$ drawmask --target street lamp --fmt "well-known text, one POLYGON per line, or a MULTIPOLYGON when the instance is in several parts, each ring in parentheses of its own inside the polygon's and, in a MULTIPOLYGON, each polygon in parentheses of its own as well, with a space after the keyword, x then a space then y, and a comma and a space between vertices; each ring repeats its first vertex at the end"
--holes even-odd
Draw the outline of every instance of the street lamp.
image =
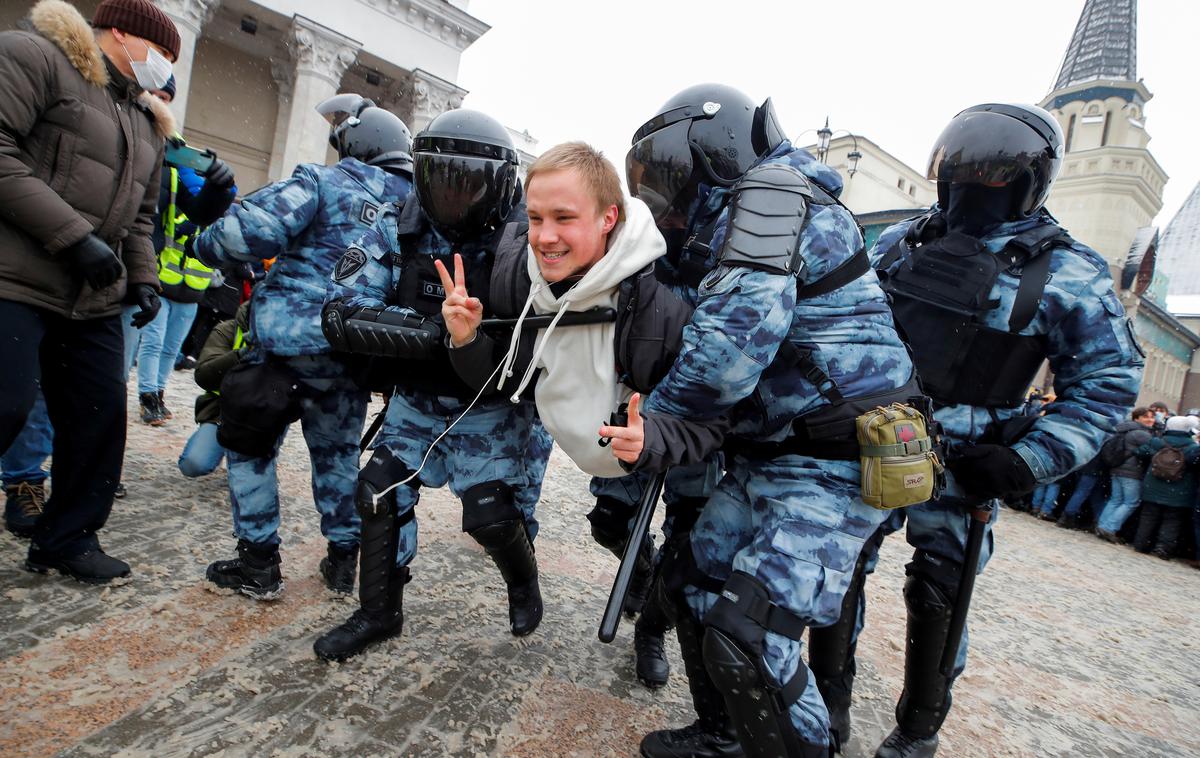
MULTIPOLYGON (((856 173, 859 160, 864 156, 859 149, 857 136, 847 130, 840 130, 836 132, 830 128, 828 115, 822 128, 815 130, 818 138, 816 156, 817 160, 823 163, 827 163, 828 153, 832 139, 835 135, 842 136, 849 136, 853 143, 853 150, 847 154, 848 166, 848 174, 851 178, 856 173)), ((796 137, 798 141, 807 131, 796 137)))

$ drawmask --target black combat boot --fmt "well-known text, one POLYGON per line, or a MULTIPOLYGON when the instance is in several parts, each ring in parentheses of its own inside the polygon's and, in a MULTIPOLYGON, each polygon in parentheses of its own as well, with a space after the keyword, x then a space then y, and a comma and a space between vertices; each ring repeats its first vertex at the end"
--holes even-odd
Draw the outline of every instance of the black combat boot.
POLYGON ((274 545, 266 546, 259 545, 240 539, 237 546, 238 557, 231 560, 216 561, 208 566, 206 576, 208 581, 221 588, 232 589, 257 600, 275 600, 281 595, 283 588, 278 547, 274 545))
POLYGON ((412 510, 407 511, 403 519, 398 517, 395 493, 375 499, 373 485, 360 474, 359 489, 356 495, 357 507, 362 520, 359 559, 359 591, 360 607, 344 622, 316 640, 313 648, 316 656, 329 661, 341 661, 358 654, 370 645, 400 635, 403 625, 402 598, 404 585, 412 578, 407 566, 395 567, 398 550, 400 527, 412 517, 412 510))
POLYGON ((929 758, 937 754, 938 732, 948 713, 952 702, 951 689, 952 679, 942 674, 939 665, 948 640, 957 582, 963 568, 918 549, 906 569, 908 573, 904 589, 907 617, 904 689, 896 708, 897 726, 877 749, 876 758, 929 758))
POLYGON ((495 563, 507 585, 511 634, 515 636, 526 636, 536 630, 543 616, 543 603, 540 591, 535 553, 523 522, 514 519, 487 524, 471 529, 469 533, 486 551, 495 563))
POLYGON ((656 628, 651 624, 642 623, 646 618, 642 616, 634 625, 634 646, 636 657, 636 672, 638 680, 651 689, 655 689, 665 685, 669 681, 670 668, 664 647, 664 631, 656 628))
POLYGON ((327 587, 332 591, 344 594, 350 594, 353 590, 359 549, 357 544, 347 549, 340 547, 331 542, 327 546, 327 556, 321 560, 319 568, 327 587))
POLYGON ((732 758, 746 755, 738 743, 736 732, 727 716, 724 698, 711 681, 704 664, 701 644, 704 629, 687 608, 681 608, 676 628, 694 707, 698 717, 692 724, 678 729, 654 731, 643 738, 640 747, 643 758, 732 758))
POLYGON ((370 594, 370 601, 362 600, 362 605, 344 622, 317 639, 313 648, 317 656, 328 661, 343 661, 358 654, 374 643, 401 635, 403 624, 402 599, 404 585, 412 579, 407 566, 393 568, 389 571, 386 580, 377 587, 372 585, 364 574, 360 572, 360 599, 370 594))
POLYGON ((671 602, 657 571, 650 583, 647 600, 634 627, 634 643, 637 679, 653 690, 664 685, 669 681, 670 667, 664 648, 664 636, 674 626, 675 616, 671 602))
POLYGON ((918 737, 907 734, 901 727, 897 726, 880 745, 875 754, 875 758, 931 758, 936 755, 939 739, 936 733, 928 737, 918 737))

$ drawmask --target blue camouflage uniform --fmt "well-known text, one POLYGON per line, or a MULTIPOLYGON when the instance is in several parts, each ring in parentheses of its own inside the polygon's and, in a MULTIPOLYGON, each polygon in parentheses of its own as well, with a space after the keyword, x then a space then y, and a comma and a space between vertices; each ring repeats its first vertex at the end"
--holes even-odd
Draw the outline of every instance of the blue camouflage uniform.
MULTIPOLYGON (((1039 485, 1054 481, 1088 463, 1137 397, 1144 359, 1114 288, 1106 261, 1088 246, 1073 240, 1071 245, 1051 247, 1050 273, 1036 316, 1019 334, 1046 336, 1046 356, 1053 372, 1056 400, 1012 449, 1027 463, 1039 485)), ((915 548, 959 566, 963 563, 969 520, 961 488, 948 471, 948 487, 939 499, 909 507, 884 526, 889 535, 907 522, 906 539, 915 548)), ((952 457, 955 449, 977 442, 993 422, 993 416, 1001 422, 1025 414, 1024 408, 989 408, 961 404, 942 407, 935 411, 952 457)), ((985 314, 984 325, 1005 332, 1020 278, 1006 271, 999 275, 989 297, 1000 304, 985 314)), ((1028 219, 1002 224, 979 239, 992 253, 999 253, 1015 235, 1054 221, 1046 211, 1028 219)), ((870 254, 876 263, 899 242, 901 246, 912 219, 889 227, 880 236, 870 254)), ((980 558, 980 573, 994 550, 991 530, 1000 512, 994 507, 980 558)), ((965 628, 953 676, 957 677, 966 665, 967 633, 965 628)), ((854 636, 860 631, 866 596, 862 596, 854 636)), ((902 253, 889 270, 895 270, 905 258, 902 253)))
MULTIPOLYGON (((790 435, 792 420, 831 405, 782 346, 806 349, 847 399, 901 389, 911 381, 913 369, 875 275, 870 272, 828 294, 797 300, 797 278, 743 267, 719 265, 701 284, 696 310, 684 334, 684 347, 675 364, 644 405, 647 412, 703 421, 727 416, 733 438, 756 443, 782 442, 790 435)), ((726 472, 701 513, 690 540, 695 567, 708 581, 690 576, 685 591, 688 607, 702 619, 718 604, 717 586, 738 571, 764 584, 770 604, 783 609, 804 626, 821 626, 835 621, 861 547, 886 515, 861 501, 859 462, 785 454, 768 458, 738 451, 735 445, 726 452, 726 472)), ((799 248, 808 270, 803 282, 815 282, 851 258, 863 246, 860 232, 851 214, 839 205, 810 204, 799 248)), ((828 714, 811 676, 797 699, 791 702, 787 712, 800 738, 813 745, 829 745, 828 714)), ((762 659, 778 687, 807 674, 799 640, 769 630, 765 636, 762 659)), ((838 174, 785 141, 761 163, 788 163, 834 197, 843 187, 838 174)), ((724 209, 713 231, 712 250, 721 250, 730 213, 724 209)))
MULTIPOLYGON (((404 567, 412 561, 417 547, 417 524, 411 513, 419 500, 419 486, 438 488, 447 485, 459 500, 475 486, 498 481, 512 488, 514 503, 522 515, 530 541, 535 537, 538 527, 535 510, 552 445, 531 401, 512 403, 505 397, 491 396, 479 399, 468 413, 470 398, 432 393, 405 387, 402 378, 390 401, 383 426, 372 446, 375 460, 385 455, 401 465, 381 468, 421 473, 408 485, 394 488, 400 530, 396 564, 404 567), (434 442, 459 418, 459 422, 440 441, 434 442)), ((394 204, 382 209, 376 224, 352 246, 363 254, 358 266, 334 274, 328 299, 340 299, 346 308, 386 308, 398 311, 396 289, 402 275, 399 235, 416 235, 415 252, 434 256, 461 252, 467 267, 492 253, 478 245, 454 246, 425 222, 413 194, 404 213, 394 204)), ((471 515, 464 513, 464 525, 471 515)))
MULTIPOLYGON (((383 204, 408 195, 411 180, 348 157, 333 166, 299 165, 291 177, 253 192, 199 237, 194 247, 199 258, 209 267, 276 258, 264 282, 254 290, 248 341, 254 346, 246 362, 276 361, 295 377, 301 412, 301 426, 311 458, 313 495, 324 537, 341 549, 358 545, 360 520, 354 504, 359 448, 369 395, 351 379, 344 362, 333 355, 321 329, 321 314, 330 274, 348 245, 370 228, 383 204)), ((242 539, 262 545, 278 545, 279 505, 274 458, 253 458, 229 450, 229 482, 235 534, 242 539)))

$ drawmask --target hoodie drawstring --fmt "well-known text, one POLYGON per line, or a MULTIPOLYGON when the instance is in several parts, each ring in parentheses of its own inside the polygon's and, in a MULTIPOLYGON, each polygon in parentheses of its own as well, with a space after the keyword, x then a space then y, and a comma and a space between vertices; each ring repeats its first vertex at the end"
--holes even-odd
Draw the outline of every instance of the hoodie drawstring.
POLYGON ((561 318, 568 310, 570 302, 569 298, 564 296, 560 306, 554 317, 542 336, 541 341, 537 343, 534 354, 519 384, 510 399, 514 403, 519 402, 520 396, 536 372, 539 361, 553 331, 561 318))
POLYGON ((531 292, 517 320, 510 343, 509 349, 501 368, 498 382, 496 388, 498 392, 506 380, 512 377, 512 369, 515 363, 520 342, 523 322, 531 309, 534 301, 535 295, 547 285, 538 284, 531 292))

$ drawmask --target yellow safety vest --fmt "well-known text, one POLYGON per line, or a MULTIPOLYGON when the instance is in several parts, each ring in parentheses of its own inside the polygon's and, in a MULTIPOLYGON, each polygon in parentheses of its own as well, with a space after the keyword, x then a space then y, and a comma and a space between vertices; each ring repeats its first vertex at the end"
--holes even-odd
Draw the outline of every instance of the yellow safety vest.
POLYGON ((186 215, 178 212, 176 201, 178 189, 178 170, 170 167, 170 198, 168 206, 163 211, 163 220, 165 243, 159 257, 159 277, 164 286, 177 286, 181 284, 198 291, 204 291, 210 286, 214 269, 206 266, 194 257, 187 255, 185 251, 188 235, 176 236, 176 227, 187 220, 186 215))

